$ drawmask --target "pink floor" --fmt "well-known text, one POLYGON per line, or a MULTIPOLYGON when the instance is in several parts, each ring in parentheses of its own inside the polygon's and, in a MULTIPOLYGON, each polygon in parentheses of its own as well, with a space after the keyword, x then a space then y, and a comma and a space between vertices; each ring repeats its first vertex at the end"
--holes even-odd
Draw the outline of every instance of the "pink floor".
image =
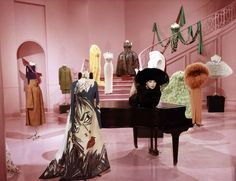
MULTIPOLYGON (((148 154, 148 140, 144 138, 139 139, 139 148, 135 149, 133 145, 132 129, 128 128, 122 129, 101 129, 106 146, 111 166, 111 171, 99 177, 89 180, 108 181, 185 181, 236 181, 236 112, 210 113, 203 111, 203 127, 195 127, 190 129, 186 132, 182 133, 180 137, 179 154, 178 166, 173 166, 172 159, 172 143, 170 135, 165 134, 163 139, 158 139, 158 144, 160 155, 156 157, 148 154)), ((58 115, 54 114, 47 114, 47 124, 41 126, 39 132, 41 136, 38 140, 26 139, 34 133, 31 128, 25 126, 25 116, 6 118, 6 139, 13 161, 21 170, 20 174, 8 179, 10 181, 36 181, 54 155, 62 142, 64 131, 65 123, 58 122, 58 115)), ((58 179, 48 179, 51 181, 59 180, 58 179)))

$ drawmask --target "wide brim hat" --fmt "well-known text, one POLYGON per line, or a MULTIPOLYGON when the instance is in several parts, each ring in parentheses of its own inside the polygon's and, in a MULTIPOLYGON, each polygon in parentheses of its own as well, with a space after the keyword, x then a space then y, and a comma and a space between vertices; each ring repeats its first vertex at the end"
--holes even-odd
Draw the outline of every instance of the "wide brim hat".
POLYGON ((169 77, 167 73, 159 69, 155 68, 146 68, 141 71, 139 71, 135 77, 135 82, 141 85, 146 85, 146 81, 147 82, 150 80, 155 80, 158 85, 161 85, 166 83, 169 82, 169 77))

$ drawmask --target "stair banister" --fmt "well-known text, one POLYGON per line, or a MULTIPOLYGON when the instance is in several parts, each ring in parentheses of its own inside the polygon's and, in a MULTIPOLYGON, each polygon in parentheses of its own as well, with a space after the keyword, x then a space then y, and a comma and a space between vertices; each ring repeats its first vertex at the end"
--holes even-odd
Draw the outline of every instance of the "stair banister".
MULTIPOLYGON (((236 0, 232 2, 232 3, 221 9, 216 11, 216 12, 211 14, 200 20, 202 24, 202 34, 205 35, 209 34, 214 31, 223 27, 231 22, 236 19, 236 0)), ((139 60, 140 69, 144 69, 143 64, 142 58, 143 54, 147 53, 148 52, 158 45, 164 42, 169 40, 173 35, 172 35, 167 38, 166 38, 161 41, 154 44, 150 45, 146 48, 141 51, 138 56, 139 60)), ((186 31, 188 27, 183 29, 180 32, 186 31)), ((197 24, 196 22, 195 24, 189 25, 192 26, 193 26, 197 24)), ((162 53, 164 53, 165 49, 164 50, 162 53)))

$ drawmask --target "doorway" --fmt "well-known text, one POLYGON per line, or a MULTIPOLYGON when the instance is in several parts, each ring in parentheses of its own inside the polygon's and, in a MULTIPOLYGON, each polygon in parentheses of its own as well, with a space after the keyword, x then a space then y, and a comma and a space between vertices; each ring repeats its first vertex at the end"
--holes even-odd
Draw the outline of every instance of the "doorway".
POLYGON ((36 68, 36 72, 37 72, 42 74, 41 79, 40 87, 42 91, 44 103, 44 107, 47 108, 47 95, 46 76, 46 64, 45 53, 42 47, 37 43, 33 41, 26 41, 19 46, 17 50, 17 58, 18 74, 19 84, 20 110, 21 112, 25 112, 26 102, 26 90, 28 83, 26 76, 26 67, 23 63, 23 59, 30 63, 30 62, 35 63, 36 68))

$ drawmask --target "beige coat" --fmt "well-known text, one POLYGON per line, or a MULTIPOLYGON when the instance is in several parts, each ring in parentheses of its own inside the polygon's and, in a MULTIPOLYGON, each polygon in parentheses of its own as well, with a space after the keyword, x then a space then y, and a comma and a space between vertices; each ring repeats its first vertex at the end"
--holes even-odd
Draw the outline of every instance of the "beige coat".
POLYGON ((59 68, 59 82, 60 88, 62 92, 62 94, 66 94, 70 93, 70 89, 72 82, 72 80, 71 69, 66 66, 63 65, 63 66, 59 68))
POLYGON ((30 80, 30 82, 27 88, 26 95, 26 125, 33 126, 37 126, 41 125, 45 123, 45 116, 44 107, 43 98, 42 94, 41 89, 38 84, 38 82, 35 78, 35 80, 30 80))

